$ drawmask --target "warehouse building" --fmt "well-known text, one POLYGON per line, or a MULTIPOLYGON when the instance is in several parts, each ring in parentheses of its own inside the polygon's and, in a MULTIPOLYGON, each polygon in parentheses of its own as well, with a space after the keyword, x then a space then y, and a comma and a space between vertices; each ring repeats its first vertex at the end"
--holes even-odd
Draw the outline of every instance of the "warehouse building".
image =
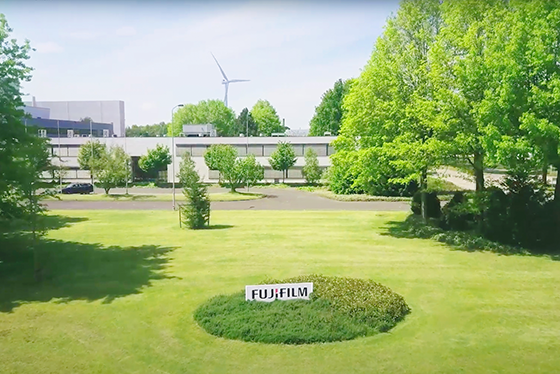
MULTIPOLYGON (((108 146, 122 146, 132 159, 133 169, 140 157, 159 144, 165 145, 172 151, 172 144, 175 143, 175 156, 172 164, 167 167, 167 181, 172 182, 173 168, 178 172, 182 154, 187 152, 191 155, 197 170, 205 182, 215 183, 219 180, 217 171, 209 170, 204 161, 204 155, 209 146, 216 144, 228 144, 233 146, 241 157, 251 154, 255 156, 258 162, 265 167, 265 182, 277 182, 282 180, 282 173, 271 169, 268 160, 270 156, 275 150, 279 142, 288 142, 293 145, 297 158, 295 166, 289 170, 287 181, 296 183, 304 181, 302 170, 305 163, 304 158, 305 151, 310 148, 315 150, 318 156, 319 167, 324 168, 330 166, 330 155, 335 152, 331 144, 335 137, 202 137, 150 138, 130 138, 108 137, 96 139, 108 146)), ((61 161, 65 169, 64 182, 87 182, 90 178, 89 170, 80 170, 77 159, 79 148, 89 140, 88 138, 68 137, 50 138, 52 156, 54 165, 61 161)), ((177 176, 174 181, 178 182, 177 176)))

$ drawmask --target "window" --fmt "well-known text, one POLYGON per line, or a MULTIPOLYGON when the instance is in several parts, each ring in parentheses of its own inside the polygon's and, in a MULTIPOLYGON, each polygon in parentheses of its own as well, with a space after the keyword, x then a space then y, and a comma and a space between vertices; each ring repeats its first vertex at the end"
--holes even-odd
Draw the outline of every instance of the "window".
POLYGON ((39 129, 38 132, 38 136, 42 138, 45 138, 47 135, 47 130, 45 129, 39 129))

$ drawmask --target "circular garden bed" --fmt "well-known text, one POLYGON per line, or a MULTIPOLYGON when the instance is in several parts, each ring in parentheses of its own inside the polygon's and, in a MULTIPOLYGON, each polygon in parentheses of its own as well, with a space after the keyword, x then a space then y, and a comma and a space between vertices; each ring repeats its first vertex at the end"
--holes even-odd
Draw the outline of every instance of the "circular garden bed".
POLYGON ((268 280, 262 284, 313 282, 314 291, 309 300, 274 301, 270 302, 246 301, 244 292, 214 297, 203 304, 195 311, 195 319, 208 333, 225 338, 255 342, 285 344, 302 344, 348 340, 387 331, 396 325, 410 310, 403 297, 395 293, 385 286, 369 280, 311 275, 279 280, 268 280))

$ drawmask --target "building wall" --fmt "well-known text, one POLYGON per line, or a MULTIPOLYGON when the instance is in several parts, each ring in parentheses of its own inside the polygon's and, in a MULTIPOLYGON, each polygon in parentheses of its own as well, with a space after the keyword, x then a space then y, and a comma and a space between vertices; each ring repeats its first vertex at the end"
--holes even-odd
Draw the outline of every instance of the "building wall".
POLYGON ((54 119, 78 121, 85 117, 90 117, 94 122, 107 123, 113 123, 113 133, 120 137, 124 136, 125 130, 125 124, 124 101, 38 101, 34 104, 38 107, 50 109, 50 118, 54 119))
POLYGON ((23 111, 27 114, 31 115, 32 119, 33 118, 50 119, 50 109, 48 108, 35 107, 29 106, 25 106, 23 111))
MULTIPOLYGON (((317 152, 319 165, 322 169, 330 166, 330 156, 335 150, 330 144, 336 137, 257 137, 243 138, 231 137, 199 138, 163 138, 98 138, 100 142, 110 146, 118 145, 124 148, 131 157, 139 157, 147 153, 147 149, 154 149, 158 144, 167 145, 171 151, 173 140, 175 144, 175 153, 174 164, 168 165, 168 182, 172 182, 173 170, 178 173, 182 155, 186 152, 190 153, 198 172, 205 182, 217 182, 218 176, 216 171, 209 170, 204 161, 204 154, 209 146, 213 144, 230 144, 236 148, 240 157, 244 157, 248 154, 254 154, 258 162, 265 167, 265 182, 273 182, 282 178, 282 173, 271 169, 268 160, 271 153, 275 150, 278 143, 282 141, 291 143, 295 148, 297 159, 293 168, 289 170, 287 180, 291 182, 300 182, 304 180, 301 170, 305 163, 304 154, 306 149, 312 148, 317 152)), ((89 171, 79 170, 77 159, 79 147, 90 139, 84 138, 60 138, 51 140, 51 155, 60 157, 64 166, 72 169, 67 174, 66 181, 89 181, 89 171)), ((59 159, 55 158, 52 163, 57 164, 59 159)), ((178 182, 177 176, 174 181, 178 182)))

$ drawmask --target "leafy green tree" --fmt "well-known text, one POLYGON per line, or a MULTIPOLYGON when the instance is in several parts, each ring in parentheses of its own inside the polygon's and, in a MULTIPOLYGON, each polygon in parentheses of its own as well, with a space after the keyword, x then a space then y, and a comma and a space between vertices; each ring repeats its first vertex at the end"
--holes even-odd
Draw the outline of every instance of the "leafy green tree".
MULTIPOLYGON (((437 137, 439 129, 436 125, 433 87, 430 78, 430 52, 442 23, 439 0, 421 0, 417 1, 403 1, 397 15, 388 21, 383 35, 378 40, 369 62, 344 97, 345 115, 340 137, 335 144, 336 150, 345 150, 354 154, 360 161, 349 170, 337 172, 336 165, 330 174, 331 178, 338 176, 345 178, 352 176, 356 180, 351 184, 344 180, 345 190, 357 189, 373 193, 408 194, 415 180, 419 181, 422 190, 426 191, 428 171, 441 163, 443 147, 437 137)), ((331 185, 338 186, 337 181, 331 181, 331 185)), ((425 202, 425 191, 421 201, 425 202)))
POLYGON ((259 131, 258 126, 248 109, 244 108, 236 120, 236 130, 235 135, 244 134, 242 135, 247 136, 247 128, 249 136, 259 136, 259 131))
POLYGON ((138 162, 139 167, 144 171, 152 175, 157 176, 158 172, 166 169, 171 162, 171 158, 170 151, 168 147, 160 144, 157 144, 155 149, 149 149, 145 155, 141 156, 138 162))
POLYGON ((212 124, 215 126, 218 136, 236 136, 236 120, 235 113, 220 100, 208 100, 206 101, 201 101, 197 104, 188 104, 183 107, 178 109, 173 116, 173 120, 168 129, 168 134, 170 137, 173 133, 177 137, 182 131, 182 126, 189 124, 212 124))
POLYGON ((81 169, 90 171, 91 183, 93 184, 97 173, 102 166, 103 161, 107 153, 107 149, 106 145, 101 143, 97 140, 93 139, 85 143, 79 148, 77 160, 81 169))
POLYGON ((3 14, 0 14, 0 125, 0 217, 10 220, 23 214, 21 204, 25 198, 20 191, 27 182, 28 176, 23 165, 27 164, 27 148, 36 142, 34 134, 28 133, 23 121, 25 114, 22 109, 24 105, 21 96, 20 83, 30 80, 32 69, 26 65, 31 48, 27 40, 21 45, 9 35, 12 31, 3 14))
POLYGON ((167 135, 167 131, 168 125, 164 122, 159 122, 161 123, 150 125, 133 125, 130 127, 126 128, 126 137, 163 137, 167 135))
POLYGON ((199 229, 203 228, 209 224, 210 216, 210 201, 206 185, 202 181, 195 169, 195 165, 189 154, 185 152, 181 162, 179 174, 179 179, 183 187, 183 193, 186 199, 186 203, 181 205, 181 211, 184 224, 192 229, 199 229))
POLYGON ((53 190, 44 190, 39 192, 39 182, 44 172, 49 170, 51 166, 47 144, 45 139, 36 137, 29 143, 27 143, 23 149, 25 156, 24 161, 18 164, 21 169, 22 181, 20 192, 23 199, 20 201, 24 214, 23 218, 29 223, 32 239, 31 249, 33 250, 34 276, 37 282, 41 281, 43 272, 42 263, 42 258, 38 242, 39 238, 47 232, 44 223, 46 208, 40 201, 47 196, 55 194, 53 190))
POLYGON ((509 11, 507 2, 497 1, 449 1, 442 4, 444 24, 439 33, 435 44, 431 51, 432 59, 431 72, 435 88, 435 97, 439 110, 438 116, 439 122, 446 125, 442 138, 447 142, 451 156, 462 159, 470 166, 475 177, 477 191, 481 191, 485 188, 484 170, 488 165, 490 150, 488 146, 500 138, 511 124, 507 113, 500 113, 492 103, 496 98, 501 77, 496 67, 496 51, 504 47, 502 42, 496 43, 500 30, 504 25, 503 21, 509 11))
POLYGON ((235 164, 238 154, 234 147, 230 145, 220 144, 215 144, 210 146, 204 156, 205 162, 210 170, 217 170, 219 173, 219 184, 227 185, 234 190, 233 185, 231 181, 236 179, 235 172, 235 164))
POLYGON ((279 117, 275 109, 268 101, 264 100, 258 100, 251 110, 251 115, 258 127, 259 134, 263 134, 265 136, 269 136, 273 133, 284 133, 286 129, 284 127, 281 122, 279 117))
POLYGON ((204 157, 206 165, 212 170, 217 170, 220 175, 220 185, 229 188, 234 193, 236 189, 245 185, 251 186, 264 178, 264 168, 258 163, 253 155, 249 155, 244 158, 238 158, 238 154, 234 147, 230 145, 218 144, 210 146, 204 157))
POLYGON ((275 151, 271 155, 269 159, 270 166, 275 170, 282 171, 283 183, 288 175, 288 170, 294 165, 296 161, 296 157, 294 147, 290 143, 286 142, 279 142, 275 151))
POLYGON ((98 165, 97 174, 98 185, 105 190, 105 194, 109 194, 110 189, 124 185, 130 177, 130 158, 128 154, 126 154, 123 148, 119 146, 114 146, 107 150, 107 151, 102 157, 98 165))
POLYGON ((308 148, 305 153, 305 164, 302 170, 304 178, 306 179, 307 183, 312 184, 316 184, 320 180, 322 175, 322 171, 319 165, 317 154, 312 148, 308 148))
POLYGON ((89 123, 93 122, 92 118, 87 116, 79 119, 81 120, 79 122, 85 123, 89 124, 89 123))
POLYGON ((238 187, 246 186, 251 187, 260 181, 264 179, 264 168, 261 164, 257 162, 256 157, 251 154, 246 157, 237 159, 235 167, 236 173, 238 177, 238 187))
POLYGON ((349 90, 352 80, 350 79, 344 81, 340 79, 335 82, 334 87, 326 91, 322 96, 320 105, 316 107, 314 115, 310 122, 310 136, 323 136, 325 132, 329 132, 333 135, 338 135, 342 120, 343 114, 343 106, 342 108, 343 99, 349 90))

